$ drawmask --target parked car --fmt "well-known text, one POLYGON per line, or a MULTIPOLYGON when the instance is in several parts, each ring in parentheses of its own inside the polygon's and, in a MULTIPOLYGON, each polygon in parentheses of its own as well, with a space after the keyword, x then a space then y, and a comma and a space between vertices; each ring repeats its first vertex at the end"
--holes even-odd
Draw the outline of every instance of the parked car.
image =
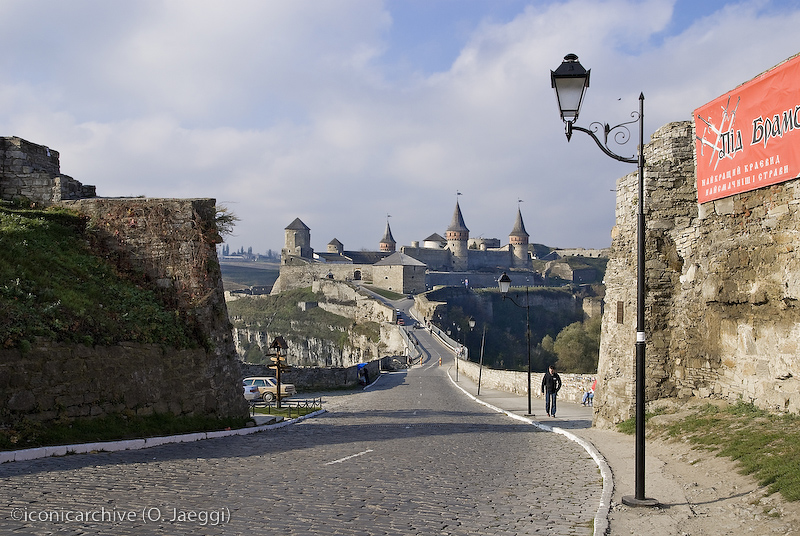
POLYGON ((258 390, 258 386, 253 385, 252 381, 255 378, 248 378, 243 381, 244 398, 248 401, 252 401, 260 397, 258 390))
MULTIPOLYGON (((247 400, 251 401, 259 398, 268 403, 276 399, 277 395, 277 380, 273 377, 250 377, 243 380, 244 395, 247 400)), ((290 383, 281 383, 281 398, 285 398, 290 397, 296 394, 296 389, 294 385, 290 383)))

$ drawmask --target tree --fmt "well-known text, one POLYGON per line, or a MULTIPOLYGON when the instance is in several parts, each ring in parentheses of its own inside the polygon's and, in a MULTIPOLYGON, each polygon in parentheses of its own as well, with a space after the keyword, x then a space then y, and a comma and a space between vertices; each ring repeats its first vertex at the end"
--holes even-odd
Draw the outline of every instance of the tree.
POLYGON ((540 368, 536 370, 545 371, 548 366, 556 363, 558 359, 554 346, 555 341, 551 335, 545 335, 538 348, 541 358, 540 368))
POLYGON ((600 317, 589 319, 586 323, 576 322, 565 327, 558 335, 554 343, 553 348, 558 358, 557 362, 559 369, 565 372, 582 373, 596 372, 599 358, 600 326, 600 317))

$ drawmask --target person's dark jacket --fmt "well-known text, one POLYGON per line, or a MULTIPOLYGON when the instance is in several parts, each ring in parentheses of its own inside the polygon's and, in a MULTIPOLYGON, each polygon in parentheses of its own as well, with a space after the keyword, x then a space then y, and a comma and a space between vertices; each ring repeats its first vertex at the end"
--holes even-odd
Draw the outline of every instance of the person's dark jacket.
POLYGON ((542 382, 542 391, 553 392, 557 393, 560 389, 562 384, 560 377, 556 371, 551 375, 549 371, 547 371, 544 376, 542 382))

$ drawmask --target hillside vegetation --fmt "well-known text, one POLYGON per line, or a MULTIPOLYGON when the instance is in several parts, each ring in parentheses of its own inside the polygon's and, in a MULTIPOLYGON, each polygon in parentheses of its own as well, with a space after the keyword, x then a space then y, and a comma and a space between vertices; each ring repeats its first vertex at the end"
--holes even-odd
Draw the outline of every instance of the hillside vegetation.
MULTIPOLYGON (((286 291, 274 296, 242 297, 227 303, 228 313, 235 327, 282 335, 288 339, 316 339, 333 342, 341 347, 350 344, 349 334, 366 336, 371 342, 378 342, 380 338, 380 325, 375 322, 356 322, 352 319, 337 315, 316 307, 303 311, 298 306, 298 302, 317 302, 324 301, 324 295, 312 293, 311 287, 286 291)), ((263 350, 253 343, 244 357, 246 361, 256 363, 263 361, 263 350)))
POLYGON ((20 208, 6 203, 0 206, 0 305, 4 314, 0 317, 0 344, 4 348, 18 347, 24 350, 37 338, 91 345, 107 345, 125 341, 162 344, 180 348, 196 346, 201 342, 189 324, 175 311, 167 310, 154 292, 145 288, 144 281, 135 281, 136 276, 120 273, 108 262, 90 249, 85 218, 64 209, 35 210, 20 208))

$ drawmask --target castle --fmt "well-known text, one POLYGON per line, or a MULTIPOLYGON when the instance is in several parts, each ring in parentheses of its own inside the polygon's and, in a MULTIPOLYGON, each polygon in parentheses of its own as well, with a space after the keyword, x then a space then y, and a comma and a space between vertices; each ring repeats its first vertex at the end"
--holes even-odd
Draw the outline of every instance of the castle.
POLYGON ((451 222, 445 232, 445 237, 435 233, 426 238, 421 245, 417 240, 409 246, 402 246, 399 252, 388 221, 377 251, 346 251, 342 243, 335 238, 328 243, 326 253, 316 253, 311 246, 310 228, 297 218, 285 228, 285 246, 281 252, 281 271, 273 289, 273 294, 290 289, 311 285, 314 280, 323 278, 354 281, 365 280, 380 288, 405 294, 423 292, 437 285, 450 284, 464 284, 470 286, 494 286, 501 272, 512 270, 526 272, 529 279, 537 275, 532 271, 528 236, 519 207, 507 246, 501 246, 498 239, 470 239, 458 201, 451 222))

